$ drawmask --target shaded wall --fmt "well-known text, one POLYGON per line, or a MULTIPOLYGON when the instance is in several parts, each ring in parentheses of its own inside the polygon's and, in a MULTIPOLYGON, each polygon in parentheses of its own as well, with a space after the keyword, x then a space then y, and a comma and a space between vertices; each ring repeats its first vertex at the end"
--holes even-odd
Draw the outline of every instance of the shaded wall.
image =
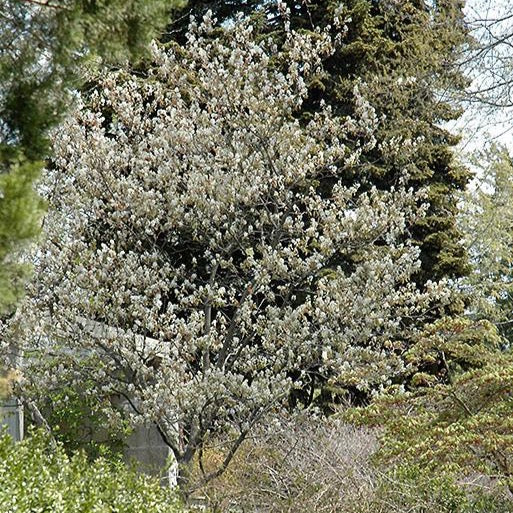
POLYGON ((176 486, 176 467, 173 456, 168 446, 163 443, 162 439, 157 430, 154 426, 138 426, 126 441, 126 447, 124 451, 124 455, 127 462, 134 464, 137 470, 148 474, 161 477, 163 484, 172 487, 176 486))
POLYGON ((17 400, 11 399, 12 400, 7 400, 0 403, 0 426, 7 426, 7 432, 12 436, 14 440, 18 441, 23 439, 24 425, 23 409, 17 400))

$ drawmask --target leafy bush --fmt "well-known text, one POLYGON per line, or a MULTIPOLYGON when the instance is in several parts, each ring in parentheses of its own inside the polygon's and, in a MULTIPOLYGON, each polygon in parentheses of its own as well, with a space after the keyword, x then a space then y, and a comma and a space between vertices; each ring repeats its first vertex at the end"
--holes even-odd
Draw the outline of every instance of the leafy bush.
POLYGON ((177 498, 171 490, 162 488, 158 480, 137 474, 120 462, 113 462, 100 458, 91 463, 82 451, 69 458, 60 445, 50 444, 48 438, 39 432, 23 441, 15 444, 8 435, 0 435, 0 513, 47 513, 177 513, 181 511, 177 498))
POLYGON ((63 447, 69 455, 81 450, 85 451, 88 457, 92 459, 109 454, 115 457, 119 456, 125 446, 127 438, 131 431, 121 409, 107 416, 103 409, 105 399, 96 394, 88 394, 86 388, 89 384, 84 382, 81 389, 68 385, 50 392, 40 404, 41 409, 45 418, 52 429, 52 433, 55 438, 63 447))
POLYGON ((455 475, 441 469, 437 471, 416 465, 410 465, 392 468, 385 473, 380 473, 373 501, 369 509, 361 510, 361 513, 502 513, 513 512, 513 502, 504 488, 495 486, 486 480, 482 482, 465 483, 458 480, 455 475))
POLYGON ((369 407, 352 409, 345 412, 344 419, 360 424, 381 427, 379 459, 388 466, 419 465, 436 475, 442 470, 461 476, 483 475, 508 487, 513 497, 513 382, 513 351, 500 346, 504 341, 491 323, 484 321, 475 322, 467 319, 445 319, 436 323, 420 337, 417 345, 409 354, 415 367, 443 361, 446 371, 437 377, 417 374, 414 379, 419 386, 403 392, 392 390, 376 399, 369 407))

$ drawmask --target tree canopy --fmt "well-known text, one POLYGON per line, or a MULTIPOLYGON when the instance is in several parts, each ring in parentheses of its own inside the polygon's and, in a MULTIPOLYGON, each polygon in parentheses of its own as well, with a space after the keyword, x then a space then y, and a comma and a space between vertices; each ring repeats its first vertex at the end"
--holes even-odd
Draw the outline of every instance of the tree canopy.
MULTIPOLYGON (((379 1, 364 0, 304 2, 286 1, 264 3, 257 1, 192 0, 183 9, 178 11, 164 38, 182 40, 190 15, 201 16, 209 8, 219 20, 233 20, 234 13, 239 11, 252 18, 260 33, 272 35, 278 44, 282 41, 285 24, 296 30, 313 32, 318 27, 329 30, 332 37, 340 42, 333 53, 325 58, 323 73, 312 77, 309 83, 309 94, 302 107, 302 114, 307 121, 318 109, 321 101, 328 102, 337 114, 346 115, 353 113, 355 85, 359 87, 372 104, 381 122, 375 135, 377 144, 363 152, 354 174, 344 176, 348 184, 356 182, 384 189, 393 187, 406 169, 415 188, 427 187, 430 205, 428 215, 411 228, 411 235, 421 249, 422 266, 416 279, 422 282, 448 277, 455 278, 468 272, 467 256, 460 243, 461 235, 456 223, 456 206, 458 194, 465 188, 471 173, 454 159, 454 149, 458 139, 443 127, 445 122, 455 119, 462 113, 451 100, 466 87, 467 81, 458 67, 458 60, 469 43, 461 1, 426 2, 422 0, 379 1), (389 151, 397 141, 416 141, 416 154, 389 151)), ((355 134, 354 146, 361 143, 355 134)))
POLYGON ((100 394, 119 394, 128 401, 135 421, 153 422, 179 462, 183 486, 187 485, 188 465, 213 432, 229 430, 235 438, 219 466, 206 480, 222 472, 245 437, 271 410, 287 403, 293 389, 308 389, 314 395, 318 376, 343 381, 364 392, 386 385, 407 371, 401 356, 412 329, 410 318, 420 318, 447 301, 450 292, 444 283, 430 283, 419 289, 411 278, 419 268, 418 249, 402 237, 409 226, 426 213, 420 196, 403 182, 387 191, 346 186, 342 177, 357 164, 360 153, 376 144, 374 134, 379 122, 371 105, 355 90, 354 117, 338 117, 327 104, 304 126, 295 117, 308 93, 307 79, 320 70, 321 56, 331 48, 329 34, 306 35, 290 32, 281 51, 271 40, 255 41, 251 24, 239 22, 219 39, 212 39, 212 22, 208 16, 200 27, 192 27, 184 46, 153 47, 153 65, 142 77, 127 70, 107 73, 64 124, 55 140, 55 167, 48 184, 52 209, 38 263, 39 278, 28 301, 18 314, 27 330, 14 336, 26 354, 54 354, 57 359, 25 358, 25 379, 49 386, 57 380, 91 379, 100 394), (364 146, 356 150, 350 143, 353 134, 367 134, 364 146), (329 191, 323 185, 328 177, 333 182, 329 191), (59 363, 63 357, 69 362, 64 369, 59 363))

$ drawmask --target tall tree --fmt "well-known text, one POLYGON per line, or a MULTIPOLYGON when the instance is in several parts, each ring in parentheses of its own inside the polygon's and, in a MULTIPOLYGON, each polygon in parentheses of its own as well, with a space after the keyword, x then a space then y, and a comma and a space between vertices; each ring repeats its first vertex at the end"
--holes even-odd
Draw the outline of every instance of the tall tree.
POLYGON ((229 431, 232 442, 207 480, 223 472, 241 443, 271 410, 286 404, 293 389, 310 389, 318 376, 342 378, 363 392, 385 385, 405 372, 397 341, 412 331, 411 317, 421 318, 448 294, 444 284, 419 289, 410 278, 419 269, 418 249, 403 239, 408 226, 425 213, 417 194, 402 183, 392 190, 359 192, 357 186, 346 187, 343 177, 358 160, 358 152, 349 145, 355 133, 367 136, 364 147, 370 149, 377 120, 374 111, 360 95, 352 117, 338 118, 327 105, 303 126, 295 117, 308 93, 305 83, 318 69, 322 52, 330 48, 329 35, 303 36, 290 33, 280 52, 272 42, 253 40, 251 25, 237 23, 220 38, 213 38, 210 20, 187 36, 185 46, 155 47, 154 62, 143 75, 125 70, 108 74, 57 134, 52 210, 46 225, 46 240, 37 261, 40 271, 31 296, 17 314, 26 328, 12 337, 26 349, 24 386, 34 383, 33 394, 64 382, 92 382, 98 395, 119 394, 128 401, 134 421, 154 423, 179 462, 181 485, 187 490, 190 465, 216 432, 229 431), (321 183, 327 178, 333 182, 329 191, 321 183))
POLYGON ((511 341, 513 336, 512 332, 513 320, 513 164, 509 153, 505 147, 493 145, 486 150, 476 153, 473 158, 477 176, 472 188, 465 195, 461 205, 462 213, 460 220, 466 243, 471 257, 472 271, 463 282, 472 294, 473 300, 471 311, 472 316, 478 319, 487 319, 495 323, 501 334, 511 341))
MULTIPOLYGON (((460 0, 426 2, 422 0, 377 1, 373 0, 323 0, 316 2, 288 0, 273 2, 226 0, 193 0, 179 13, 174 14, 176 22, 170 24, 165 38, 181 41, 190 16, 198 15, 209 9, 222 21, 236 22, 236 14, 239 10, 254 20, 262 37, 271 36, 278 45, 284 40, 285 26, 314 35, 317 27, 328 31, 337 43, 334 52, 324 60, 323 72, 311 76, 308 83, 309 92, 298 117, 304 125, 320 110, 323 102, 327 102, 338 116, 352 115, 357 104, 355 96, 362 93, 374 108, 379 123, 374 134, 377 143, 371 147, 365 145, 366 132, 356 133, 348 144, 361 154, 357 164, 340 178, 348 185, 359 183, 361 192, 376 187, 381 190, 390 190, 406 172, 415 190, 427 188, 429 205, 428 214, 408 228, 405 239, 412 241, 420 248, 421 266, 414 278, 419 285, 442 278, 456 278, 469 272, 468 259, 461 241, 462 235, 456 223, 458 199, 471 174, 454 160, 453 149, 459 139, 444 129, 444 123, 459 116, 459 110, 448 101, 453 93, 465 87, 466 83, 457 66, 461 48, 468 43, 460 0)), ((342 380, 329 386, 318 383, 322 391, 317 400, 327 405, 343 396, 357 402, 367 401, 368 396, 342 380)), ((455 299, 443 310, 433 311, 431 321, 449 313, 460 313, 463 309, 463 301, 455 299)), ((333 186, 332 178, 320 180, 327 192, 333 186)), ((310 393, 297 393, 302 402, 308 402, 310 393)), ((423 323, 427 320, 412 319, 412 323, 423 323)), ((403 341, 402 348, 406 349, 408 344, 403 341)))

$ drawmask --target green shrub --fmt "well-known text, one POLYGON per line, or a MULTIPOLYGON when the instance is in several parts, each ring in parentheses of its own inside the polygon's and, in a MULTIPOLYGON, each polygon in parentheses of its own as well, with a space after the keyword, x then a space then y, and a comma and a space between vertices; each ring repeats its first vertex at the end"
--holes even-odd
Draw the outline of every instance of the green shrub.
POLYGON ((369 511, 373 513, 508 513, 513 512, 513 502, 504 487, 496 486, 486 480, 479 485, 460 482, 454 475, 440 469, 438 472, 415 465, 409 465, 395 468, 381 475, 377 486, 373 505, 369 511))
POLYGON ((74 387, 68 386, 49 393, 45 400, 40 402, 40 407, 46 420, 52 428, 53 436, 63 447, 68 454, 73 454, 80 450, 84 450, 90 460, 107 455, 114 457, 120 457, 128 436, 131 430, 121 411, 117 412, 117 418, 108 418, 102 408, 105 401, 95 395, 85 393, 87 387, 92 385, 83 382, 81 391, 74 387))
POLYGON ((90 463, 84 453, 80 452, 70 457, 66 454, 61 445, 50 444, 46 436, 40 433, 34 433, 30 438, 15 444, 10 437, 4 434, 0 436, 0 513, 180 513, 181 509, 176 496, 171 490, 162 488, 157 479, 137 474, 120 462, 114 462, 99 458, 90 463))

